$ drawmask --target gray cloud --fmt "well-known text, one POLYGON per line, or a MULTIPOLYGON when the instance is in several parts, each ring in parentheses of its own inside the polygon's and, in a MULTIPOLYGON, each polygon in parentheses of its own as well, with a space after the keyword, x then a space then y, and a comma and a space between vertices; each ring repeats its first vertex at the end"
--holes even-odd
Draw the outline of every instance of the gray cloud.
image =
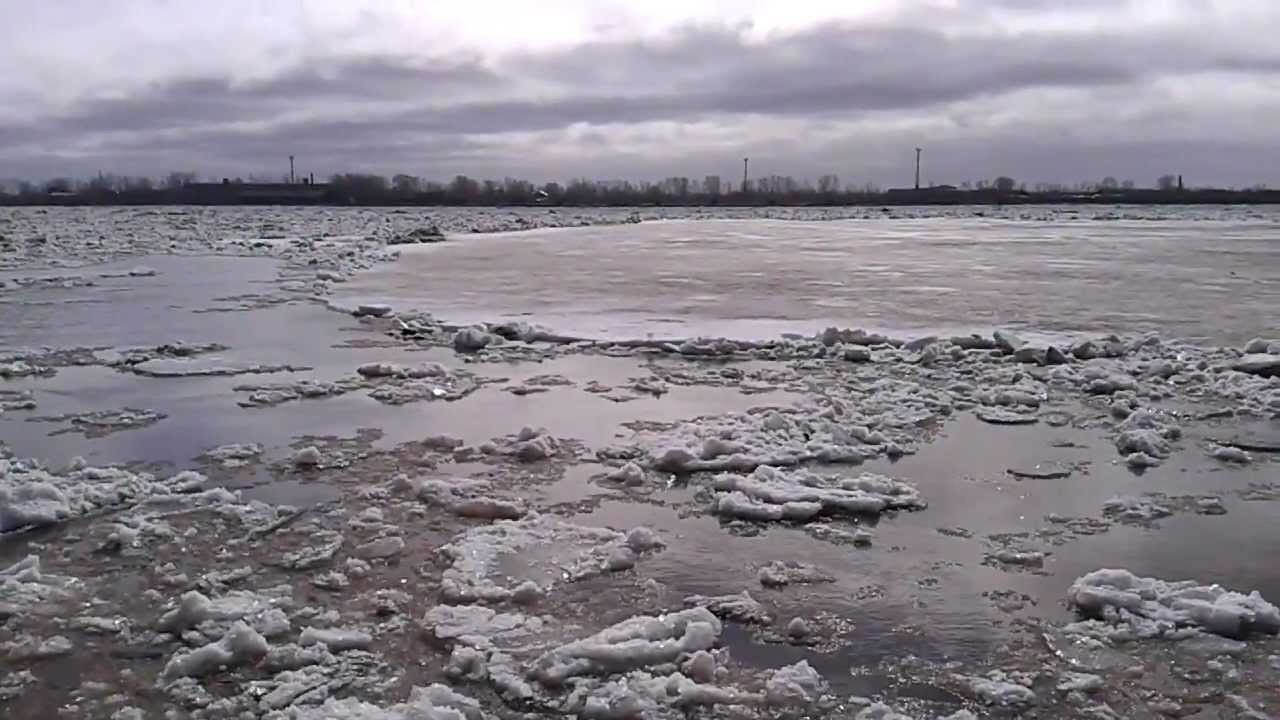
MULTIPOLYGON (((531 159, 555 154, 548 147, 520 146, 530 135, 560 143, 559 151, 579 150, 579 173, 610 169, 620 160, 636 160, 636 150, 624 146, 627 130, 657 123, 689 123, 754 132, 720 154, 731 158, 752 147, 778 146, 768 122, 848 124, 848 137, 872 142, 877 131, 864 126, 868 119, 945 122, 957 153, 964 155, 965 142, 988 150, 1001 141, 991 119, 1015 114, 1022 126, 1017 141, 1059 132, 1056 121, 1023 97, 1028 93, 1072 92, 1086 104, 1077 114, 1100 123, 1111 121, 1110 91, 1135 94, 1160 78, 1220 73, 1250 77, 1280 73, 1280 53, 1237 50, 1231 43, 1195 42, 1186 29, 1139 34, 1110 31, 974 35, 906 27, 827 23, 799 32, 754 38, 740 26, 685 27, 657 39, 589 43, 550 52, 509 54, 497 59, 426 60, 401 54, 322 57, 269 78, 242 82, 221 76, 177 78, 116 98, 84 100, 54 114, 0 123, 1 158, 18 167, 74 167, 78 159, 105 162, 121 172, 159 172, 168 167, 194 167, 220 175, 286 152, 304 155, 330 172, 353 167, 394 171, 405 161, 473 173, 503 165, 528 172, 531 159), (566 140, 566 128, 584 125, 592 129, 566 140)), ((1005 171, 1054 179, 1064 171, 1039 153, 1030 152, 1005 171)), ((805 175, 827 151, 798 148, 789 174, 805 175)), ((1110 144, 1138 148, 1151 127, 1120 128, 1110 144)), ((1064 6, 1049 0, 1001 0, 1002 5, 1028 11, 1064 6)), ((664 146, 660 139, 652 146, 656 164, 679 165, 664 146)), ((1186 141, 1204 148, 1211 126, 1186 141)), ((1208 108, 1186 108, 1192 118, 1205 115, 1208 108)), ((548 165, 538 175, 556 177, 559 169, 548 165)), ((1223 172, 1209 153, 1202 163, 1223 172)))

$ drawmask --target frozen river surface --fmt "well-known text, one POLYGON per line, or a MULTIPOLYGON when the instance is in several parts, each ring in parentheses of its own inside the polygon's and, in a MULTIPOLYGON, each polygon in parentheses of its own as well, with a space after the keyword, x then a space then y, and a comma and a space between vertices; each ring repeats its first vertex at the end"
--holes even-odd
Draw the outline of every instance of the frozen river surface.
POLYGON ((806 222, 768 220, 672 221, 623 226, 550 229, 457 238, 450 242, 406 249, 401 261, 366 274, 340 291, 346 301, 379 300, 434 312, 448 320, 466 322, 525 316, 563 332, 591 337, 676 337, 708 335, 750 338, 812 331, 831 325, 915 334, 983 331, 1005 326, 1056 333, 1157 331, 1166 336, 1236 344, 1275 326, 1266 316, 1280 306, 1280 215, 1243 220, 1196 219, 1191 209, 1181 218, 1108 220, 1043 217, 1036 220, 942 217, 806 222))

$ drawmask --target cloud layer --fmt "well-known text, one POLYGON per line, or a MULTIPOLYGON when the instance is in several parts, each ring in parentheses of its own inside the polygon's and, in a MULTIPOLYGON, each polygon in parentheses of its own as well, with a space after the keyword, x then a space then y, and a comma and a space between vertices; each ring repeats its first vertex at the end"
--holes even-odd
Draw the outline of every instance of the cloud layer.
POLYGON ((352 169, 446 178, 458 173, 540 179, 734 175, 747 154, 759 172, 813 177, 834 171, 847 182, 906 183, 914 146, 926 147, 927 180, 950 183, 1009 174, 1028 181, 1077 182, 1112 175, 1149 183, 1158 173, 1181 172, 1194 184, 1280 184, 1280 157, 1268 119, 1280 111, 1280 52, 1263 40, 1280 25, 1280 9, 1224 0, 1074 2, 1033 0, 902 2, 863 5, 855 17, 833 8, 809 7, 798 21, 769 2, 738 10, 656 2, 644 9, 565 3, 492 5, 434 15, 413 3, 286 8, 282 4, 224 3, 217 8, 148 2, 35 6, 0 34, 0 66, 23 68, 0 79, 0 176, 41 177, 102 171, 142 175, 187 168, 208 176, 279 172, 291 152, 319 176, 352 169))

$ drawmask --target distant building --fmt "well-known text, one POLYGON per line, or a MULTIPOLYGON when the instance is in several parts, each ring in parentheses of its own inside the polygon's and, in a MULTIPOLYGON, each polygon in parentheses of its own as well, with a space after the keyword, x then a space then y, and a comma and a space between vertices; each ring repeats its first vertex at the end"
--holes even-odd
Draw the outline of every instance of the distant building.
POLYGON ((185 199, 195 204, 288 204, 322 202, 329 198, 329 185, 319 184, 305 180, 301 183, 274 183, 234 182, 227 179, 219 183, 189 183, 181 189, 185 199))
POLYGON ((719 175, 709 175, 705 177, 703 185, 703 190, 706 194, 715 196, 721 194, 721 179, 719 175))
POLYGON ((960 189, 953 185, 945 184, 919 188, 910 187, 904 188, 890 188, 886 192, 892 195, 923 195, 958 192, 960 189))

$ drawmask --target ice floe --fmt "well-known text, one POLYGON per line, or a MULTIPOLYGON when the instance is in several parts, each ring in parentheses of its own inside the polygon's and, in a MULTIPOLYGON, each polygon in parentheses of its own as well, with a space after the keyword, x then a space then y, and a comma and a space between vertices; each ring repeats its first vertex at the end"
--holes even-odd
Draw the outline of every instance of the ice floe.
POLYGON ((1280 632, 1280 609, 1265 600, 1255 591, 1247 595, 1214 585, 1200 585, 1193 581, 1169 582, 1157 579, 1137 576, 1127 570, 1101 569, 1078 578, 1068 591, 1068 603, 1086 617, 1108 621, 1135 637, 1154 637, 1177 634, 1181 628, 1192 628, 1229 638, 1247 638, 1253 634, 1274 635, 1280 632))
POLYGON ((441 594, 448 603, 509 601, 523 582, 533 583, 544 593, 561 584, 634 567, 640 555, 629 546, 627 534, 605 528, 581 526, 543 515, 531 514, 520 520, 506 520, 468 530, 460 537, 442 548, 441 553, 451 562, 442 579, 441 594), (519 571, 513 573, 509 566, 512 561, 520 563, 519 571))

